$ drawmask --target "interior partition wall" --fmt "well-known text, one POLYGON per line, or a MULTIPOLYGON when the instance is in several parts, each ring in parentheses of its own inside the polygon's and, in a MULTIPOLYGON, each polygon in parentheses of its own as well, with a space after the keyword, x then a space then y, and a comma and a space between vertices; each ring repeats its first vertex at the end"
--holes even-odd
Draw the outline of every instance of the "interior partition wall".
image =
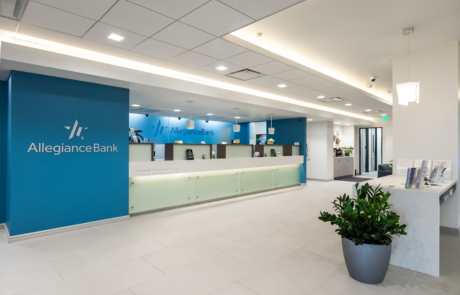
POLYGON ((359 133, 359 174, 365 173, 374 172, 378 170, 378 165, 382 164, 382 127, 377 127, 375 128, 360 128, 359 133))

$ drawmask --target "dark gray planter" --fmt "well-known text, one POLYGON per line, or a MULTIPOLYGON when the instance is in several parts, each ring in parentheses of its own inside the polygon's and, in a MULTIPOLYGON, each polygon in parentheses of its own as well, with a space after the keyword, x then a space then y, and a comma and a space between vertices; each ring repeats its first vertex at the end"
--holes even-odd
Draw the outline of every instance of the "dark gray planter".
POLYGON ((388 270, 391 254, 391 243, 389 246, 383 245, 371 245, 367 244, 356 246, 354 242, 346 238, 342 238, 342 245, 344 257, 349 274, 352 278, 363 283, 370 284, 377 284, 382 283, 388 270))

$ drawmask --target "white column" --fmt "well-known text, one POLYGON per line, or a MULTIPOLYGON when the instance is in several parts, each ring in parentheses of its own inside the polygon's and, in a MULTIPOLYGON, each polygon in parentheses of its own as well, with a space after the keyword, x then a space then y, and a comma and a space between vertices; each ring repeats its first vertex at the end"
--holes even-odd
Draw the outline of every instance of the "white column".
POLYGON ((333 126, 332 122, 307 122, 307 140, 309 152, 309 160, 307 160, 307 179, 329 181, 333 180, 333 154, 332 156, 333 148, 333 126))

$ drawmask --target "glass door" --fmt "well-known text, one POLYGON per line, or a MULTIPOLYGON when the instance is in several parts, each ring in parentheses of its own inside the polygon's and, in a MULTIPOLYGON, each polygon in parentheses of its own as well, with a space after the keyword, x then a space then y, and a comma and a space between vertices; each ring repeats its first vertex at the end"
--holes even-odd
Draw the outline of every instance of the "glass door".
POLYGON ((360 162, 359 169, 359 174, 377 171, 378 167, 382 161, 382 127, 376 128, 361 128, 359 135, 360 136, 359 155, 360 162))

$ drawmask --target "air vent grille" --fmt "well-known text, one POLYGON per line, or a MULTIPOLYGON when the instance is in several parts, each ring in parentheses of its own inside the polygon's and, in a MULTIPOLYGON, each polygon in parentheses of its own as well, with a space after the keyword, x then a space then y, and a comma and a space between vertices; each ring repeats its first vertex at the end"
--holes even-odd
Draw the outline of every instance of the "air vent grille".
POLYGON ((141 108, 134 111, 143 112, 147 112, 149 113, 158 112, 159 110, 145 108, 141 108))
POLYGON ((371 111, 364 111, 364 113, 369 114, 379 114, 383 112, 380 110, 373 110, 371 111))
POLYGON ((325 103, 333 103, 342 101, 343 99, 339 97, 330 97, 326 98, 318 99, 318 101, 325 103))
POLYGON ((231 73, 227 75, 226 76, 240 80, 245 81, 264 76, 260 73, 249 69, 246 69, 235 72, 231 73))

